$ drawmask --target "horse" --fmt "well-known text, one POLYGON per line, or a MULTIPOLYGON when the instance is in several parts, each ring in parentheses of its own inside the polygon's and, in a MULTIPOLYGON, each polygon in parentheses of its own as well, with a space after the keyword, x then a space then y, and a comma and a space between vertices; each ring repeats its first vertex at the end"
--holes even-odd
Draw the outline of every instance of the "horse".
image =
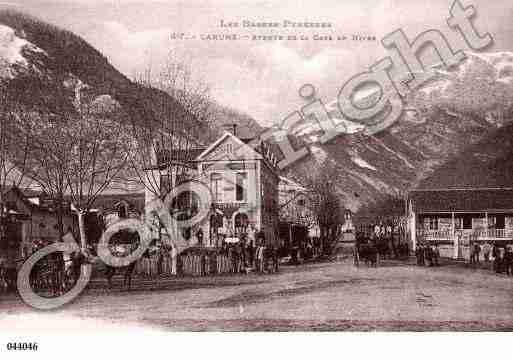
POLYGON ((134 261, 126 266, 120 267, 114 267, 107 265, 104 274, 107 279, 108 283, 108 288, 112 290, 112 279, 116 272, 115 270, 124 271, 123 278, 123 285, 127 290, 131 290, 132 277, 137 261, 134 261))
MULTIPOLYGON (((112 279, 116 272, 123 273, 123 285, 127 290, 131 290, 132 279, 134 271, 138 264, 142 261, 150 261, 152 257, 157 257, 161 255, 163 249, 156 246, 149 246, 139 259, 135 260, 124 266, 115 267, 105 264, 104 276, 105 276, 108 282, 109 289, 113 288, 112 287, 112 279)), ((118 252, 117 255, 122 257, 133 251, 135 245, 131 244, 129 248, 125 248, 124 253, 118 252)), ((154 272, 151 267, 151 262, 148 264, 150 265, 148 274, 153 281, 159 273, 159 269, 157 269, 157 273, 154 272)))
POLYGON ((379 253, 377 247, 372 243, 364 243, 359 245, 358 249, 358 256, 360 260, 362 260, 369 266, 377 267, 378 266, 379 258, 379 253))
POLYGON ((389 241, 388 239, 377 239, 374 244, 379 255, 381 259, 385 259, 390 256, 390 252, 389 241))
POLYGON ((359 235, 356 239, 356 242, 354 252, 354 264, 359 267, 360 260, 363 260, 368 266, 372 266, 377 267, 379 262, 379 258, 380 254, 379 253, 378 246, 366 236, 359 235))

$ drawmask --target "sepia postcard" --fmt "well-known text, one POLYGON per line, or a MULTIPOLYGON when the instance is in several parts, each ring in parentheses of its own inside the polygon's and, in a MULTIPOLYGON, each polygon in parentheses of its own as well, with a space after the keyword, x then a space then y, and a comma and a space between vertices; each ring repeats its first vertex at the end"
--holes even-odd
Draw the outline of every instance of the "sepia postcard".
POLYGON ((168 348, 188 342, 186 351, 173 354, 194 356, 224 353, 229 356, 325 356, 324 335, 309 343, 314 332, 337 332, 338 346, 354 345, 345 355, 371 356, 383 354, 369 337, 339 336, 339 332, 394 332, 405 354, 431 355, 446 348, 458 349, 445 332, 502 332, 489 337, 499 343, 479 345, 482 337, 471 336, 462 345, 473 354, 502 355, 513 326, 513 2, 506 0, 325 0, 218 0, 11 0, 0 3, 0 355, 97 356, 96 351, 122 347, 124 355, 161 355, 168 348), (177 333, 211 332, 197 340, 177 339, 177 333), (426 331, 438 333, 437 340, 428 339, 426 331), (218 342, 212 332, 223 332, 218 342))

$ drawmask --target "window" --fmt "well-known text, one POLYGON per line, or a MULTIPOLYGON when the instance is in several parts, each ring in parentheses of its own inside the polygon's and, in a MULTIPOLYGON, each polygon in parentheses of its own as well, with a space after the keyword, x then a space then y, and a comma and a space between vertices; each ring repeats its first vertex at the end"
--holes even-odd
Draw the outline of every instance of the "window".
POLYGON ((455 229, 458 230, 463 229, 463 217, 455 217, 455 229))
POLYGON ((429 229, 432 230, 438 230, 438 218, 436 217, 430 217, 429 220, 429 229))
POLYGON ((236 184, 235 188, 236 192, 236 201, 245 201, 246 199, 246 190, 245 185, 246 173, 242 172, 236 174, 236 184))
POLYGON ((176 219, 181 220, 188 220, 195 216, 199 211, 200 200, 198 196, 195 192, 191 191, 183 191, 177 196, 173 198, 170 209, 172 214, 176 219))
POLYGON ((213 200, 216 202, 221 202, 222 200, 222 194, 221 190, 222 176, 220 173, 212 173, 211 176, 211 189, 213 196, 213 200))
POLYGON ((118 204, 118 217, 121 218, 127 218, 128 216, 128 207, 126 203, 121 202, 121 203, 118 204))
POLYGON ((504 229, 505 227, 505 216, 502 214, 496 214, 498 215, 490 216, 489 219, 489 225, 496 229, 504 229))
POLYGON ((463 218, 463 229, 472 229, 472 216, 469 215, 465 215, 463 218))

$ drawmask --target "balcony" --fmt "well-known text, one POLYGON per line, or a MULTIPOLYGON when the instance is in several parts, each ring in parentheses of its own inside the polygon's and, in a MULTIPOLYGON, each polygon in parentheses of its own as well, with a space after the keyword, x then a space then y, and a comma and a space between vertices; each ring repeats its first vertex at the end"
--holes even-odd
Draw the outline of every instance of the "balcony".
POLYGON ((417 238, 425 240, 452 241, 456 238, 460 238, 469 240, 488 241, 492 241, 505 240, 509 241, 513 240, 513 229, 458 229, 453 232, 452 230, 421 230, 417 231, 417 238))

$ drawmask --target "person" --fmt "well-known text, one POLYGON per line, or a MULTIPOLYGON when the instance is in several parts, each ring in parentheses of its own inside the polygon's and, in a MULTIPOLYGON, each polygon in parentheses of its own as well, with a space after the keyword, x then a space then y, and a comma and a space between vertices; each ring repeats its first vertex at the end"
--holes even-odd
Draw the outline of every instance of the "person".
POLYGON ((65 263, 64 261, 63 252, 55 252, 48 255, 49 260, 49 264, 51 272, 52 282, 52 295, 56 296, 62 294, 64 289, 63 287, 64 283, 65 263))
POLYGON ((240 242, 239 242, 235 243, 234 253, 235 255, 235 273, 241 273, 242 271, 243 266, 242 263, 243 255, 242 246, 240 242))
POLYGON ((513 247, 510 245, 508 245, 505 252, 504 257, 504 269, 507 275, 513 275, 513 247))
POLYGON ((426 265, 431 266, 429 267, 433 266, 433 258, 432 247, 428 244, 427 244, 424 249, 424 254, 426 262, 426 265))
POLYGON ((437 244, 435 244, 431 247, 432 259, 432 264, 435 266, 439 266, 439 260, 440 254, 439 249, 437 244))
POLYGON ((246 253, 247 263, 248 267, 254 268, 254 255, 255 251, 254 246, 254 242, 252 241, 248 241, 246 248, 246 253))
POLYGON ((475 248, 473 243, 471 243, 469 247, 469 257, 470 263, 472 266, 475 262, 475 248))
POLYGON ((265 267, 264 268, 265 262, 264 264, 265 259, 264 257, 266 248, 265 247, 265 235, 261 232, 260 232, 257 240, 258 244, 256 256, 257 263, 257 267, 259 272, 264 273, 265 267))
POLYGON ((4 261, 4 273, 7 291, 16 291, 17 271, 17 252, 15 244, 11 242, 8 243, 7 254, 6 258, 4 261))
POLYGON ((242 271, 246 271, 247 266, 246 249, 246 236, 245 234, 241 234, 240 237, 240 251, 241 269, 242 271))
POLYGON ((272 252, 273 258, 273 272, 276 273, 278 272, 279 266, 279 247, 278 245, 274 245, 273 248, 273 254, 272 252))
POLYGON ((247 241, 249 245, 250 243, 252 248, 253 247, 255 246, 255 238, 256 232, 254 224, 251 224, 251 225, 248 231, 247 236, 247 241))
POLYGON ((230 242, 227 246, 228 255, 227 255, 229 262, 230 269, 229 270, 230 273, 235 273, 236 264, 235 257, 234 249, 232 244, 230 242))
POLYGON ((480 262, 480 254, 481 248, 479 244, 480 243, 475 242, 474 245, 475 261, 478 266, 480 262))
POLYGON ((204 252, 200 252, 199 256, 200 260, 200 276, 205 276, 208 274, 207 271, 207 254, 204 252))
POLYGON ((202 228, 199 228, 196 234, 197 240, 198 245, 201 246, 202 246, 203 242, 203 232, 202 228))
POLYGON ((422 266, 426 265, 425 264, 425 249, 423 244, 421 243, 420 243, 417 248, 416 251, 417 261, 417 265, 422 266))
POLYGON ((496 266, 496 273, 503 273, 504 271, 504 266, 505 248, 503 247, 498 247, 497 251, 496 266))
POLYGON ((490 259, 490 255, 491 253, 492 247, 489 242, 485 242, 482 247, 482 249, 484 260, 485 263, 489 263, 490 259))
POLYGON ((498 257, 499 253, 497 244, 494 242, 492 246, 492 266, 492 270, 496 272, 497 272, 498 268, 498 257))
POLYGON ((374 229, 373 233, 375 237, 379 237, 379 236, 381 232, 380 226, 377 224, 374 225, 374 229))
POLYGON ((261 241, 259 248, 258 258, 259 266, 259 270, 261 273, 265 273, 265 257, 266 247, 264 241, 261 241))
POLYGON ((419 243, 416 248, 415 251, 416 263, 419 267, 420 265, 420 252, 421 244, 419 243))
POLYGON ((379 238, 380 239, 385 239, 386 235, 386 228, 383 222, 381 222, 380 225, 379 238))

